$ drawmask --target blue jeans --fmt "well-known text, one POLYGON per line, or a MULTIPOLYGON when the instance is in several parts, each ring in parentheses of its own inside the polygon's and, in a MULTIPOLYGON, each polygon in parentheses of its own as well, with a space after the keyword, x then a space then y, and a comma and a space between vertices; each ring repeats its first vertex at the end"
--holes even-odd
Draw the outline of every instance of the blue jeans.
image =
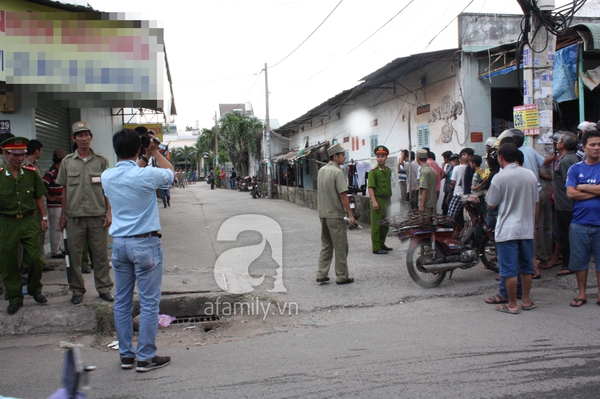
POLYGON ((236 185, 235 184, 236 180, 235 178, 231 178, 229 179, 230 187, 233 191, 234 190, 236 189, 236 185))
POLYGON ((501 242, 497 242, 498 259, 501 265, 500 270, 500 276, 503 278, 509 278, 516 277, 520 274, 534 274, 533 264, 532 263, 534 240, 532 239, 523 239, 521 240, 513 240, 501 242))
POLYGON ((595 259, 596 271, 600 273, 600 226, 582 225, 572 223, 569 232, 570 252, 569 269, 576 271, 588 270, 591 256, 593 254, 595 259))
POLYGON ((167 205, 170 205, 170 189, 161 189, 161 195, 164 206, 165 207, 167 207, 167 205))
POLYGON ((150 361, 156 354, 155 340, 158 328, 159 307, 161 296, 161 290, 163 255, 160 238, 156 237, 138 238, 130 238, 114 237, 112 259, 116 289, 114 312, 115 326, 119 342, 120 357, 137 358, 138 361, 150 361), (140 316, 137 351, 132 344, 133 327, 132 322, 133 300, 134 287, 136 282, 141 311, 140 316))

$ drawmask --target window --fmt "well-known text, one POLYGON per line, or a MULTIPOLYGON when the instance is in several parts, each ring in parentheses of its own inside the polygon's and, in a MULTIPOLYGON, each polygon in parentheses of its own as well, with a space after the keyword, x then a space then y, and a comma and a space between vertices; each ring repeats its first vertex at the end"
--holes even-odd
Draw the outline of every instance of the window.
POLYGON ((374 136, 370 136, 371 154, 375 154, 374 153, 375 148, 378 146, 378 136, 376 135, 372 135, 374 136))
POLYGON ((419 125, 417 126, 418 148, 421 148, 426 147, 430 148, 430 129, 429 124, 425 124, 423 125, 419 125))

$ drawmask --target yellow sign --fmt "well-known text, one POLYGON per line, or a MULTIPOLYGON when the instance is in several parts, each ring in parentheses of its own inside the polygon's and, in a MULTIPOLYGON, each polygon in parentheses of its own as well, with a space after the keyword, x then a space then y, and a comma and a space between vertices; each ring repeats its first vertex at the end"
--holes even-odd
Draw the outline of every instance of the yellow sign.
POLYGON ((540 135, 539 123, 538 108, 537 104, 529 104, 527 105, 513 107, 514 128, 522 130, 525 135, 540 135))
POLYGON ((136 130, 134 129, 140 126, 146 127, 149 130, 151 130, 155 132, 155 136, 162 142, 163 141, 163 137, 162 124, 124 124, 122 128, 127 129, 136 130))

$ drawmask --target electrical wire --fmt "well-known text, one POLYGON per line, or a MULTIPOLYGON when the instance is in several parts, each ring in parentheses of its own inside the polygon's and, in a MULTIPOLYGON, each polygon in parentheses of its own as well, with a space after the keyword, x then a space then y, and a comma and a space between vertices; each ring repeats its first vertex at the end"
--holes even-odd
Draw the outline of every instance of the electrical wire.
POLYGON ((278 62, 271 66, 270 68, 274 68, 275 67, 284 61, 300 48, 317 30, 322 26, 333 13, 341 4, 344 0, 340 0, 339 2, 333 9, 319 25, 309 34, 307 38, 303 41, 290 53, 278 62))

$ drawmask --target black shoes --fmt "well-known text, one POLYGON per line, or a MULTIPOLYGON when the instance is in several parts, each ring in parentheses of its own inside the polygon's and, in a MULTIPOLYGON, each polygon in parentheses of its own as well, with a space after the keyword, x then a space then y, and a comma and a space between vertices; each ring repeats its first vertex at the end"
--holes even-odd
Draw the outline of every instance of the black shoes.
POLYGON ((54 271, 55 269, 51 267, 46 264, 44 264, 43 268, 43 272, 54 271))
POLYGON ((33 294, 32 296, 35 302, 42 304, 47 303, 47 298, 42 294, 33 294))
POLYGON ((347 280, 341 281, 337 281, 336 284, 339 285, 351 284, 352 283, 355 281, 354 278, 348 278, 347 280))
POLYGON ((326 278, 317 278, 316 281, 318 283, 322 283, 330 281, 330 278, 328 277, 324 277, 326 278))
POLYGON ((392 251, 393 249, 388 247, 385 245, 383 245, 382 248, 383 250, 388 251, 392 251))
POLYGON ((22 307, 23 303, 21 302, 17 303, 10 303, 7 308, 7 313, 12 315, 13 314, 14 314, 22 307))
POLYGON ((100 294, 99 293, 99 297, 105 301, 110 302, 114 302, 115 299, 113 295, 109 292, 108 293, 100 294))
POLYGON ((89 267, 82 267, 82 270, 81 270, 83 274, 90 274, 91 272, 91 268, 89 267))
POLYGON ((134 368, 135 358, 121 357, 121 368, 124 369, 132 369, 134 368))
POLYGON ((65 254, 61 253, 62 254, 55 255, 51 255, 51 258, 54 259, 63 259, 65 258, 65 254))
POLYGON ((138 361, 136 369, 137 372, 146 372, 167 366, 170 364, 170 357, 167 356, 163 357, 156 356, 150 361, 138 361))
POLYGON ((381 250, 373 251, 373 254, 384 255, 384 254, 388 254, 388 251, 384 249, 379 249, 381 250))
POLYGON ((78 305, 82 303, 83 301, 83 296, 81 295, 73 295, 71 299, 71 303, 74 305, 78 305))

